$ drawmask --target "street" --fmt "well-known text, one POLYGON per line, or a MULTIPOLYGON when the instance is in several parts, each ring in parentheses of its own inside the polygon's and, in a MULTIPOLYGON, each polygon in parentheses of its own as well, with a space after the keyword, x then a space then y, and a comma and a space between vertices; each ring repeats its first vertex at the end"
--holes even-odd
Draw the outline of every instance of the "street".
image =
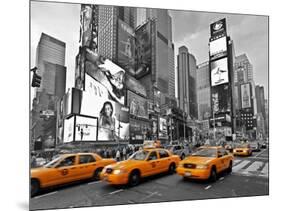
POLYGON ((171 201, 186 200, 192 200, 216 198, 231 197, 269 195, 268 158, 269 153, 268 149, 263 149, 259 152, 254 152, 252 156, 248 157, 235 157, 232 173, 228 175, 225 173, 221 175, 215 183, 203 181, 195 181, 185 180, 176 174, 169 175, 165 174, 155 176, 144 179, 138 186, 130 188, 123 186, 113 187, 102 181, 86 181, 57 188, 42 191, 41 193, 30 200, 30 210, 43 209, 52 209, 91 206, 120 205, 121 204, 147 203, 171 201))

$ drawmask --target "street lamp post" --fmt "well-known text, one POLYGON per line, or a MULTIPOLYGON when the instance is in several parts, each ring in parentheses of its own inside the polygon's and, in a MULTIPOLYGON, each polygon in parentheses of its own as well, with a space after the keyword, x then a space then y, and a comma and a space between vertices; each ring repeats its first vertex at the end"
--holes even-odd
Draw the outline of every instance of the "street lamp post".
POLYGON ((216 138, 216 133, 215 120, 215 114, 213 110, 213 120, 214 134, 214 142, 216 138))

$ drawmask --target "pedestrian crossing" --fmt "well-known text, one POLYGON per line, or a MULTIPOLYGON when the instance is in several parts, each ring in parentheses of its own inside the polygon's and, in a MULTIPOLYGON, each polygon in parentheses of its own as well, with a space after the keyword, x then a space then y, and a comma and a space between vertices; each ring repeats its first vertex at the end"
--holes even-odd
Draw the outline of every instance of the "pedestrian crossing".
POLYGON ((258 176, 268 178, 269 172, 269 170, 268 161, 264 162, 264 161, 243 160, 236 159, 233 161, 233 165, 232 172, 235 174, 237 174, 245 176, 258 176))

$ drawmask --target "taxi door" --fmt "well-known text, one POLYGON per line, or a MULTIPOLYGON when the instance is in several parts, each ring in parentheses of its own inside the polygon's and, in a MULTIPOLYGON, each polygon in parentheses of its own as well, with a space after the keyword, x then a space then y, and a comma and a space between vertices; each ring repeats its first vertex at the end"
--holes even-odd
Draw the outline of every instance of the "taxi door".
POLYGON ((97 166, 97 164, 95 158, 90 154, 80 154, 79 156, 77 168, 79 169, 79 174, 81 179, 89 178, 92 177, 95 170, 97 166))
POLYGON ((144 172, 145 176, 156 174, 159 170, 159 159, 156 151, 151 151, 146 161, 146 165, 145 170, 144 172))
POLYGON ((167 151, 163 150, 158 150, 160 164, 159 165, 159 172, 164 172, 168 170, 169 169, 169 165, 171 161, 171 159, 167 151))
POLYGON ((80 175, 79 169, 77 165, 77 155, 72 155, 65 158, 60 162, 56 168, 58 173, 58 181, 57 179, 58 184, 68 183, 69 182, 77 180, 79 177, 79 173, 80 175))
POLYGON ((219 163, 219 167, 218 171, 220 172, 224 170, 228 167, 228 162, 229 164, 228 160, 229 159, 228 157, 228 152, 227 154, 226 150, 222 149, 218 149, 218 155, 219 163))

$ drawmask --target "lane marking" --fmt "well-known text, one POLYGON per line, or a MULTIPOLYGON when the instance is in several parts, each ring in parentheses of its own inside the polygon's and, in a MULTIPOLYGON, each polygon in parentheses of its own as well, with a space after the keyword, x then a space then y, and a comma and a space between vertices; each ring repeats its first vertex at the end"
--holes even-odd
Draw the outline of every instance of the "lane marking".
POLYGON ((253 174, 258 171, 258 169, 262 167, 263 166, 263 162, 259 161, 256 161, 252 163, 248 168, 245 169, 240 173, 244 174, 249 175, 253 174))
POLYGON ((219 179, 220 181, 224 179, 224 177, 222 177, 219 179))
POLYGON ((100 180, 98 181, 88 183, 88 185, 100 183, 103 181, 100 180))
POLYGON ((59 191, 54 191, 56 192, 53 192, 45 194, 38 196, 34 197, 34 199, 42 198, 43 197, 47 196, 52 195, 58 192, 59 191))
POLYGON ((233 161, 233 165, 235 165, 242 161, 243 160, 235 159, 233 161))
MULTIPOLYGON (((141 199, 141 201, 143 201, 155 195, 160 196, 162 196, 162 194, 160 194, 157 192, 151 192, 153 193, 149 192, 151 193, 147 196, 141 199)), ((147 192, 149 193, 148 190, 147 192)))
POLYGON ((208 185, 210 186, 205 187, 205 190, 207 190, 212 187, 212 185, 208 185))
POLYGON ((110 195, 118 193, 124 191, 123 189, 120 189, 109 193, 110 195))
POLYGON ((267 150, 265 149, 263 150, 259 153, 254 156, 255 157, 256 157, 265 152, 267 150))
POLYGON ((235 172, 237 172, 244 167, 250 163, 250 161, 246 160, 244 160, 244 161, 233 167, 232 171, 235 172))
POLYGON ((268 166, 269 168, 268 163, 269 162, 267 162, 260 173, 260 176, 267 177, 268 177, 268 173, 269 169, 268 166))

